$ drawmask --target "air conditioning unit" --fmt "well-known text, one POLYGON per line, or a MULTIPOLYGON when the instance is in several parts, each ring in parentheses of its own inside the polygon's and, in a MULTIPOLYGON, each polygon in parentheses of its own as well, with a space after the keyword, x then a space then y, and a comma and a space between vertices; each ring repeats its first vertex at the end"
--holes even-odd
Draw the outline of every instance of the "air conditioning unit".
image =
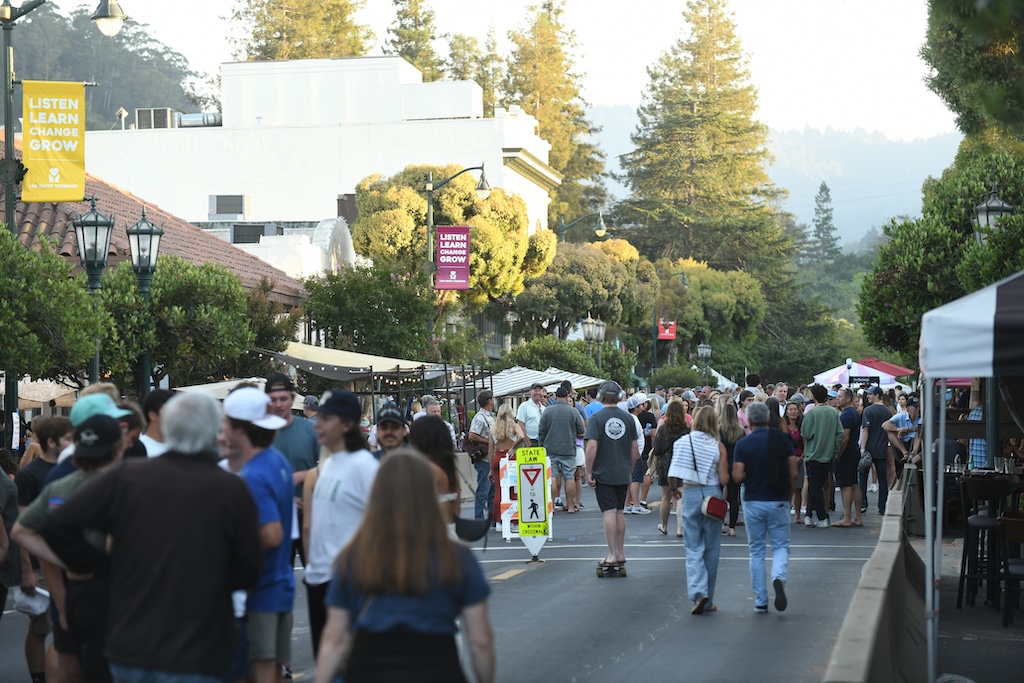
POLYGON ((251 198, 246 195, 209 195, 209 221, 241 221, 248 220, 251 214, 251 198))
POLYGON ((231 226, 230 242, 233 244, 256 244, 260 242, 261 237, 268 236, 283 235, 283 227, 272 223, 258 223, 252 224, 236 223, 231 226))
POLYGON ((168 129, 177 127, 177 121, 180 113, 170 108, 137 108, 135 111, 137 129, 168 129))

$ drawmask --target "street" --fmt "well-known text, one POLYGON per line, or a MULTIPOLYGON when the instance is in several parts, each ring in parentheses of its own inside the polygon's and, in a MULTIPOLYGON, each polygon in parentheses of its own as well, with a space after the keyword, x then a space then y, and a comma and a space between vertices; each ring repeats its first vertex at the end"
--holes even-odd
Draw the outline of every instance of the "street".
MULTIPOLYGON (((529 563, 530 554, 518 539, 506 544, 497 531, 489 534, 486 550, 478 543, 478 556, 493 587, 489 610, 496 640, 499 681, 714 681, 805 682, 820 681, 862 568, 876 544, 881 521, 873 506, 864 516, 865 528, 808 529, 794 525, 787 588, 789 607, 785 613, 754 614, 744 526, 731 538, 724 535, 715 600, 717 613, 693 617, 685 587, 685 555, 682 541, 674 536, 675 518, 670 519, 668 537, 657 532, 658 514, 627 516, 627 578, 597 578, 594 565, 606 552, 600 516, 591 489, 584 489, 584 509, 578 514, 554 513, 554 536, 539 554, 544 563, 529 563)), ((27 619, 6 610, 0 625, 0 683, 28 683, 22 648, 27 619)), ((301 571, 296 570, 297 592, 293 638, 293 669, 297 680, 311 680, 313 667, 301 571)), ((657 486, 651 488, 651 500, 660 500, 657 486)), ((462 514, 472 516, 472 506, 465 506, 462 514)))

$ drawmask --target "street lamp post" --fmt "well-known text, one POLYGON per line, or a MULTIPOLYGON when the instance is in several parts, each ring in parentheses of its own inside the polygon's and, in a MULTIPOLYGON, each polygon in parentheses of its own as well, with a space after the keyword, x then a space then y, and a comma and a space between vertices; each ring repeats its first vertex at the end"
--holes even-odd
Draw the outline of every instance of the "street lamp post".
MULTIPOLYGON (((652 352, 651 375, 653 376, 657 369, 658 342, 659 330, 659 318, 656 300, 653 315, 652 342, 652 352)), ((672 277, 680 276, 684 286, 688 286, 688 281, 684 272, 677 272, 669 275, 666 282, 670 282, 672 277)))
MULTIPOLYGON (((482 162, 479 166, 466 168, 435 184, 432 179, 432 172, 428 173, 428 180, 424 188, 427 198, 427 245, 426 268, 431 289, 433 288, 433 275, 436 270, 436 265, 434 261, 434 245, 433 238, 434 230, 433 207, 433 192, 445 186, 455 178, 470 171, 479 170, 481 175, 475 191, 480 199, 486 199, 490 192, 490 187, 486 179, 484 166, 482 162)), ((429 330, 433 335, 433 316, 430 323, 429 330)))
POLYGON ((600 319, 598 319, 595 324, 595 341, 597 345, 597 360, 598 368, 602 370, 602 347, 605 339, 606 327, 606 323, 600 319))
MULTIPOLYGON (((997 227, 1002 216, 1014 213, 1014 207, 998 197, 996 184, 993 183, 989 198, 974 208, 975 216, 973 221, 976 241, 982 244, 991 232, 997 227)), ((985 383, 985 401, 984 414, 986 425, 986 443, 987 457, 986 467, 992 468, 996 458, 1001 454, 998 438, 998 391, 996 378, 990 376, 985 383)))
POLYGON ((595 338, 596 330, 596 319, 595 321, 588 312, 587 318, 581 321, 582 332, 585 340, 588 344, 588 355, 593 356, 593 342, 595 338))
MULTIPOLYGON (((96 197, 90 197, 91 208, 89 212, 72 220, 76 235, 81 265, 87 271, 88 287, 94 297, 101 288, 101 277, 107 265, 110 242, 114 226, 114 220, 96 211, 96 197)), ((90 363, 89 377, 91 385, 99 381, 99 370, 100 348, 97 340, 96 354, 90 363)), ((94 298, 94 308, 96 303, 94 298)))
MULTIPOLYGON (((155 273, 160 241, 164 231, 146 218, 146 208, 142 207, 142 220, 126 230, 128 236, 133 268, 137 278, 138 290, 147 306, 146 326, 150 324, 152 316, 149 307, 151 284, 155 273)), ((145 399, 151 388, 151 370, 149 349, 145 348, 140 355, 140 399, 145 399)))
POLYGON ((704 362, 705 376, 705 385, 710 385, 709 376, 709 361, 712 354, 712 346, 703 341, 697 348, 699 358, 704 362))
POLYGON ((607 232, 606 225, 604 221, 602 212, 597 212, 588 214, 567 224, 561 218, 559 224, 555 229, 557 233, 559 242, 564 242, 566 231, 573 226, 585 220, 596 216, 598 220, 593 231, 598 238, 604 237, 607 232))
MULTIPOLYGON (((5 217, 8 229, 16 236, 20 233, 20 226, 16 214, 16 187, 27 171, 22 163, 15 158, 13 115, 15 78, 13 56, 12 35, 14 24, 20 19, 44 4, 47 0, 29 0, 14 7, 11 0, 4 0, 0 6, 0 25, 3 35, 3 57, 4 79, 3 107, 4 115, 4 157, 0 162, 0 184, 4 185, 5 203, 5 217)), ((8 370, 5 374, 5 407, 3 420, 6 427, 4 442, 7 447, 14 449, 18 444, 13 443, 13 419, 18 403, 18 373, 8 370)), ((117 0, 102 0, 92 18, 105 36, 113 36, 119 31, 126 17, 119 7, 117 0)))

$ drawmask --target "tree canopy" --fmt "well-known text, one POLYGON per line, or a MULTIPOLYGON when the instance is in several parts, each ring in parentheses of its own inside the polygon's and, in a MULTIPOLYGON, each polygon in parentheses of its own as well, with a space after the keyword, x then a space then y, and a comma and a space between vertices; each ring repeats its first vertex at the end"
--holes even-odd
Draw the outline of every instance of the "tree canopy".
POLYGON ((236 43, 237 57, 254 61, 348 57, 367 55, 375 34, 367 27, 356 22, 356 13, 365 5, 365 0, 236 0, 232 18, 243 23, 250 32, 236 43))
POLYGON ((387 30, 391 37, 388 41, 388 53, 400 56, 421 71, 424 81, 428 82, 440 79, 444 74, 444 63, 433 48, 433 42, 439 38, 434 23, 435 15, 426 0, 391 0, 396 8, 396 18, 394 24, 387 30))
POLYGON ((43 239, 38 250, 26 248, 3 226, 0 236, 0 318, 3 322, 4 343, 0 345, 0 369, 19 377, 29 375, 36 379, 50 379, 77 384, 82 371, 95 352, 97 342, 110 322, 103 312, 95 307, 86 287, 84 275, 72 276, 71 266, 43 239))
POLYGON ((552 225, 560 217, 568 221, 596 210, 605 203, 606 194, 601 177, 604 171, 604 153, 588 139, 599 131, 586 119, 585 104, 581 94, 580 76, 575 72, 572 52, 575 48, 575 34, 563 25, 565 0, 546 0, 534 8, 525 30, 510 31, 509 36, 513 44, 504 82, 502 102, 506 106, 516 104, 538 120, 538 134, 551 145, 548 163, 563 176, 561 184, 554 192, 548 215, 552 225))

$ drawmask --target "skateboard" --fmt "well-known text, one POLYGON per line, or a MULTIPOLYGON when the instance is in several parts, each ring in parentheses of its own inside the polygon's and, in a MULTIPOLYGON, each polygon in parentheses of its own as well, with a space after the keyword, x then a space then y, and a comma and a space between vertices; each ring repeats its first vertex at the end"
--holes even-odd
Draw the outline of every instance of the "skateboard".
POLYGON ((611 576, 623 577, 627 577, 627 570, 623 563, 607 565, 600 561, 596 569, 596 574, 599 578, 611 576))

